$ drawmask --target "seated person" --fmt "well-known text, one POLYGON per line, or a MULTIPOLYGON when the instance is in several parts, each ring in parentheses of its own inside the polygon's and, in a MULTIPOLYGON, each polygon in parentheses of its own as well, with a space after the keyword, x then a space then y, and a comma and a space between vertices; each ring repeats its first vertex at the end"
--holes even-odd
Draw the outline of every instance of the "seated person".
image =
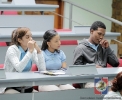
POLYGON ((110 91, 105 95, 103 100, 122 100, 122 72, 120 72, 120 74, 119 72, 115 78, 114 78, 112 82, 111 91, 110 91))
MULTIPOLYGON (((45 63, 44 59, 43 54, 40 49, 38 45, 36 43, 32 38, 32 35, 30 29, 23 27, 21 27, 13 31, 11 39, 12 44, 8 49, 6 53, 5 61, 4 63, 5 71, 8 72, 26 72, 30 71, 32 66, 32 62, 34 62, 37 66, 39 71, 40 70, 46 70, 45 63)), ((11 87, 5 88, 2 90, 6 92, 4 93, 21 93, 19 92, 29 93, 34 91, 33 88, 34 87, 26 86, 24 87, 11 87)))
MULTIPOLYGON (((44 39, 42 45, 41 49, 43 50, 43 54, 45 59, 46 67, 47 70, 58 70, 62 69, 65 70, 66 68, 66 57, 63 51, 61 50, 59 50, 61 42, 60 41, 60 37, 56 31, 54 30, 48 30, 48 32, 47 30, 43 36, 44 39)), ((49 91, 60 90, 71 89, 75 89, 72 85, 68 84, 64 85, 49 85, 39 86, 39 91, 49 91)))
MULTIPOLYGON (((76 65, 80 65, 95 63, 97 68, 102 68, 103 66, 103 68, 107 66, 107 63, 114 67, 117 67, 119 64, 119 62, 116 56, 109 46, 109 45, 108 41, 104 39, 105 32, 106 30, 106 26, 100 21, 96 21, 91 25, 90 32, 90 37, 87 39, 83 39, 79 45, 75 48, 74 55, 73 64, 76 65)), ((88 84, 85 86, 88 87, 90 86, 87 86, 88 84)))

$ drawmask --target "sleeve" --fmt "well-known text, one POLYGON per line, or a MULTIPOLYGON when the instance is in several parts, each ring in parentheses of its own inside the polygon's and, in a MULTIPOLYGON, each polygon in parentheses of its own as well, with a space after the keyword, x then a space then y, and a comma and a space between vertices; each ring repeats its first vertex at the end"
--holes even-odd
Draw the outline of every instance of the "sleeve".
POLYGON ((37 65, 39 71, 43 71, 47 69, 46 68, 44 56, 42 50, 41 53, 37 54, 37 52, 38 51, 34 50, 32 60, 33 58, 33 62, 37 65))
POLYGON ((76 65, 84 65, 85 64, 83 59, 82 48, 81 49, 78 45, 75 49, 74 53, 73 64, 76 65))
POLYGON ((113 50, 112 51, 110 47, 109 46, 106 50, 107 54, 108 54, 107 59, 107 64, 108 62, 111 66, 116 67, 118 67, 119 63, 119 61, 117 57, 114 53, 113 50))
POLYGON ((6 54, 8 58, 12 64, 12 66, 17 70, 15 71, 22 72, 23 71, 27 64, 30 59, 31 59, 32 55, 29 51, 28 51, 24 57, 20 62, 19 60, 17 52, 18 53, 14 48, 8 48, 7 53, 8 54, 6 54))
POLYGON ((65 53, 61 50, 60 51, 61 62, 65 62, 66 61, 66 57, 65 53))

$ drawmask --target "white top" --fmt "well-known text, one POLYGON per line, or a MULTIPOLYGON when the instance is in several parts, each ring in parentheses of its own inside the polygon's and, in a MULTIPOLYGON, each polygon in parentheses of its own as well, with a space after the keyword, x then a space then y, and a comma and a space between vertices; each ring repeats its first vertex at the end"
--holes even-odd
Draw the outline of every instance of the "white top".
MULTIPOLYGON (((6 72, 22 72, 26 66, 29 60, 31 59, 34 64, 35 62, 36 66, 37 64, 38 70, 46 70, 45 62, 44 60, 43 53, 37 54, 37 52, 35 48, 34 50, 31 54, 28 50, 27 52, 23 59, 21 61, 19 60, 21 55, 21 52, 16 45, 13 45, 9 47, 6 53, 5 61, 4 63, 4 67, 6 72)), ((0 93, 3 93, 5 89, 6 88, 0 88, 0 93)))
POLYGON ((27 64, 30 59, 32 60, 32 62, 36 64, 38 68, 38 70, 46 70, 45 61, 44 60, 43 53, 37 54, 37 52, 34 48, 34 50, 31 54, 28 50, 27 52, 23 59, 21 61, 19 60, 21 55, 21 52, 16 45, 13 45, 9 47, 7 51, 4 64, 5 70, 5 71, 10 72, 22 72, 24 68, 25 68, 27 64))
POLYGON ((122 97, 120 93, 118 92, 109 91, 108 94, 105 95, 103 100, 122 100, 122 97))

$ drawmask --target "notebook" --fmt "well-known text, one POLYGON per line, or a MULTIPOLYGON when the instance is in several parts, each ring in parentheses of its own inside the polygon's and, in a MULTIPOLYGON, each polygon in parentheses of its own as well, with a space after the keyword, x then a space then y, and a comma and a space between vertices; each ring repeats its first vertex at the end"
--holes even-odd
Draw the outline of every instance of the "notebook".
POLYGON ((64 75, 65 73, 65 71, 61 70, 50 70, 46 71, 41 71, 42 74, 50 75, 54 76, 52 75, 64 75))
POLYGON ((98 74, 96 67, 96 65, 94 64, 89 64, 87 65, 69 65, 69 73, 73 75, 89 75, 94 74, 92 75, 98 74))

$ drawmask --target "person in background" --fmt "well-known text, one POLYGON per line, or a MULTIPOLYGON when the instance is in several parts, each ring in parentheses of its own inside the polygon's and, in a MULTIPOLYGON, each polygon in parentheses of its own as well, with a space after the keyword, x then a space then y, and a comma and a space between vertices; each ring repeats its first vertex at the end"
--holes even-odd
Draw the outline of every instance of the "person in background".
MULTIPOLYGON (((66 57, 63 51, 61 50, 59 50, 61 44, 60 40, 60 36, 58 34, 55 30, 48 30, 48 32, 47 30, 43 36, 44 39, 42 45, 41 49, 42 49, 45 60, 46 65, 46 69, 49 70, 65 70, 67 69, 66 64, 66 57)), ((39 86, 39 91, 47 91, 62 90, 71 89, 75 89, 72 85, 68 84, 64 85, 49 85, 39 86)))
MULTIPOLYGON (((96 64, 96 68, 103 68, 107 67, 107 63, 114 67, 116 67, 120 64, 119 63, 118 59, 114 53, 113 49, 112 51, 107 40, 105 39, 104 39, 106 28, 105 24, 103 22, 99 21, 96 21, 91 25, 90 30, 90 37, 87 39, 83 39, 80 44, 76 47, 74 51, 74 55, 73 64, 76 65, 82 65, 95 63, 96 64)), ((91 87, 91 85, 91 84, 86 84, 85 87, 91 87)), ((94 88, 94 84, 92 84, 92 85, 94 88)))
MULTIPOLYGON (((6 53, 4 65, 6 73, 7 72, 26 72, 31 71, 32 63, 35 63, 37 66, 39 71, 43 71, 46 70, 45 63, 42 51, 41 50, 34 40, 32 38, 32 34, 29 28, 24 27, 20 27, 13 31, 11 38, 11 43, 12 43, 10 47, 8 49, 6 53)), ((36 91, 32 88, 34 87, 27 86, 23 86, 25 87, 8 87, 3 89, 4 92, 7 93, 18 93, 22 92, 27 93, 34 92, 36 91)))
POLYGON ((111 91, 110 91, 104 96, 103 100, 122 100, 122 72, 119 72, 113 80, 112 82, 111 91))

